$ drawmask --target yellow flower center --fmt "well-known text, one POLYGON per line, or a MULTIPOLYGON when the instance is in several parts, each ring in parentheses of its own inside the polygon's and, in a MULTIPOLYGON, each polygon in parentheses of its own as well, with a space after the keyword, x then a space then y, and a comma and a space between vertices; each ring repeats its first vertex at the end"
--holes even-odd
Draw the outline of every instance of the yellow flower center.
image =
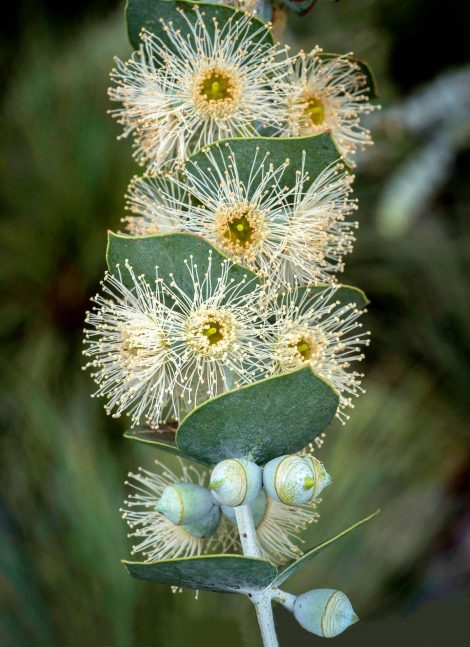
POLYGON ((247 202, 221 208, 216 214, 215 219, 215 232, 220 244, 230 256, 245 257, 249 260, 254 260, 254 253, 257 247, 264 239, 266 235, 265 217, 258 209, 247 202))
POLYGON ((208 338, 210 346, 216 344, 223 340, 224 336, 222 330, 222 324, 218 321, 208 321, 203 324, 202 334, 208 338))
POLYGON ((196 106, 200 111, 210 117, 226 117, 232 112, 241 93, 241 85, 240 80, 235 70, 217 65, 209 67, 203 68, 195 75, 193 82, 193 99, 196 106))
POLYGON ((199 356, 205 358, 218 358, 230 350, 236 339, 236 323, 230 312, 217 308, 201 308, 189 316, 185 326, 186 330, 186 340, 189 347, 199 356))
POLYGON ((316 95, 309 93, 305 98, 306 108, 305 106, 304 113, 306 118, 310 121, 312 125, 316 126, 320 125, 324 122, 325 116, 325 111, 323 102, 316 95))
POLYGON ((303 337, 297 342, 293 342, 290 346, 291 348, 295 348, 302 358, 303 361, 307 361, 311 359, 316 351, 317 343, 311 337, 308 341, 303 337))

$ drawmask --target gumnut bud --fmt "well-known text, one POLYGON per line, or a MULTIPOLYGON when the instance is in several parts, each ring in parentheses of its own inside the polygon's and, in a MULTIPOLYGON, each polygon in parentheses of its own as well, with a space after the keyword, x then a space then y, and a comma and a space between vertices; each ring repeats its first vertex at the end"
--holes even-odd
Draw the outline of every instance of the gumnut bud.
POLYGON ((175 525, 187 525, 199 520, 209 513, 214 504, 212 498, 211 493, 208 489, 193 483, 175 483, 177 484, 167 486, 163 492, 156 509, 175 525))
POLYGON ((249 460, 243 459, 230 459, 219 462, 212 471, 209 488, 212 490, 215 501, 221 505, 233 507, 249 504, 257 498, 262 486, 262 472, 259 466, 249 460))
POLYGON ((263 484, 270 497, 287 505, 302 505, 317 497, 326 486, 331 483, 331 478, 320 461, 312 456, 306 455, 292 454, 294 455, 285 455, 272 460, 265 465, 263 472, 263 484))
POLYGON ((331 589, 316 589, 305 593, 297 597, 294 603, 294 616, 302 627, 308 631, 320 637, 331 638, 337 636, 351 625, 359 620, 353 609, 349 600, 344 593, 331 589))
MULTIPOLYGON (((257 497, 249 505, 252 515, 255 528, 257 528, 265 516, 267 505, 267 496, 264 490, 261 489, 257 497)), ((234 509, 232 507, 222 506, 222 512, 232 523, 236 524, 236 517, 234 509)))
POLYGON ((204 538, 213 536, 219 527, 221 516, 221 510, 220 506, 214 505, 206 515, 190 524, 185 524, 184 527, 189 533, 198 538, 204 538))

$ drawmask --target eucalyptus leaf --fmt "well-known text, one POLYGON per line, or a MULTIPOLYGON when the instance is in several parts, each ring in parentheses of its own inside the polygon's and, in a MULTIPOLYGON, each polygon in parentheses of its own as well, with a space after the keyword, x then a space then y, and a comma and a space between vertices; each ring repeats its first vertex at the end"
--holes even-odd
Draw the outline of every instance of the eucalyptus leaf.
MULTIPOLYGON (((188 456, 179 449, 176 444, 176 433, 177 423, 160 424, 159 430, 155 430, 145 426, 134 428, 124 433, 125 439, 132 440, 150 446, 155 449, 187 459, 196 460, 192 457, 188 456)), ((203 464, 208 465, 208 463, 203 464)))
POLYGON ((282 0, 283 4, 284 4, 291 10, 295 13, 302 16, 308 13, 314 6, 319 0, 282 0))
POLYGON ((289 373, 265 379, 218 396, 204 403, 195 409, 183 420, 178 429, 176 440, 178 448, 186 454, 202 462, 214 464, 228 458, 246 458, 259 464, 263 464, 278 456, 299 451, 321 433, 334 417, 338 404, 338 395, 329 384, 314 374, 310 367, 303 367, 289 373))
MULTIPOLYGON (((209 34, 213 34, 213 18, 222 26, 231 18, 237 19, 245 16, 244 12, 219 4, 207 3, 165 0, 128 0, 126 12, 129 40, 136 50, 140 44, 139 35, 142 27, 158 36, 165 44, 171 47, 171 43, 162 28, 162 20, 167 24, 171 21, 174 29, 179 29, 184 34, 190 32, 187 22, 181 14, 181 9, 188 18, 197 17, 195 6, 204 11, 206 28, 209 34)), ((256 17, 251 17, 249 33, 254 34, 257 46, 264 42, 270 45, 274 43, 271 33, 268 29, 258 34, 260 28, 266 25, 256 17)), ((233 43, 236 48, 236 38, 233 43)))
POLYGON ((373 513, 362 519, 333 537, 325 541, 304 553, 304 555, 300 558, 283 569, 279 574, 273 584, 273 586, 279 586, 291 576, 301 569, 311 560, 315 557, 323 550, 343 537, 372 519, 380 513, 380 508, 373 513))
MULTIPOLYGON (((284 172, 281 180, 282 186, 292 187, 296 184, 297 172, 301 168, 303 152, 306 152, 305 168, 312 181, 327 167, 341 159, 341 155, 331 134, 328 132, 313 136, 285 138, 262 137, 226 139, 208 146, 189 157, 189 166, 196 164, 204 169, 209 164, 205 152, 210 150, 215 160, 215 164, 220 168, 230 164, 229 156, 233 153, 237 164, 237 170, 240 180, 246 187, 248 184, 255 158, 261 162, 265 155, 269 155, 267 162, 271 164, 276 168, 280 166, 289 158, 290 163, 284 172)), ((256 184, 251 190, 256 190, 256 184)))
MULTIPOLYGON (((339 285, 336 289, 332 298, 332 301, 339 301, 339 307, 349 304, 355 304, 359 309, 363 309, 369 304, 369 300, 363 291, 355 287, 347 285, 339 285)), ((325 285, 318 285, 316 286, 303 286, 297 289, 295 302, 298 303, 303 299, 306 292, 308 291, 313 299, 326 290, 331 290, 331 286, 325 285)), ((282 291, 279 296, 280 301, 282 298, 282 291)))
POLYGON ((181 588, 197 589, 221 592, 244 593, 254 590, 260 590, 268 586, 277 576, 277 568, 267 561, 238 555, 209 555, 197 557, 173 559, 147 563, 122 561, 128 571, 133 577, 181 588))
MULTIPOLYGON (((369 99, 373 99, 378 98, 379 94, 377 82, 374 74, 368 63, 356 56, 352 55, 349 55, 345 58, 359 65, 360 69, 366 80, 366 89, 369 99)), ((342 55, 335 53, 329 53, 323 52, 319 54, 320 58, 329 59, 335 58, 342 55)))
MULTIPOLYGON (((107 259, 109 272, 116 273, 116 264, 123 268, 126 260, 128 260, 136 275, 143 275, 152 286, 155 280, 157 265, 159 277, 166 281, 171 273, 179 287, 191 297, 194 292, 193 281, 184 261, 192 257, 193 262, 198 268, 198 275, 201 280, 208 269, 209 263, 209 255, 212 254, 211 277, 214 285, 221 272, 221 264, 228 259, 209 243, 202 238, 193 234, 168 234, 140 237, 135 237, 109 232, 108 240, 107 259)), ((255 274, 243 266, 232 264, 229 270, 229 278, 233 278, 238 284, 246 279, 246 284, 239 293, 249 293, 257 286, 258 280, 255 274)), ((122 279, 128 288, 132 288, 133 284, 127 272, 122 272, 122 279)))

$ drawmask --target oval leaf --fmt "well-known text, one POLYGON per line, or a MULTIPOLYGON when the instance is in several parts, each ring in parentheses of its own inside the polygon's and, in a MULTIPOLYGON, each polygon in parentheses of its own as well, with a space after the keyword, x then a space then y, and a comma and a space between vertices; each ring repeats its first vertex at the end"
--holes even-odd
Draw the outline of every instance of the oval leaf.
POLYGON ((279 586, 292 575, 297 572, 307 564, 312 559, 318 555, 321 551, 329 546, 378 515, 380 512, 380 508, 373 513, 362 519, 343 531, 313 548, 305 552, 303 556, 283 569, 273 583, 273 585, 279 586))
MULTIPOLYGON (((171 47, 171 43, 162 28, 162 20, 167 24, 172 21, 174 29, 180 29, 183 34, 190 32, 187 22, 181 14, 182 9, 189 18, 196 16, 195 6, 204 10, 206 27, 209 34, 213 34, 213 19, 216 19, 221 26, 231 18, 235 19, 244 17, 244 12, 218 4, 180 1, 176 2, 169 0, 128 0, 126 11, 129 41, 136 50, 140 44, 139 35, 142 27, 160 37, 165 44, 171 47)), ((256 44, 266 43, 273 44, 273 39, 271 33, 263 22, 257 18, 252 17, 250 31, 256 39, 256 44), (260 27, 266 28, 260 33, 260 27)), ((236 38, 232 43, 236 48, 236 38)))
MULTIPOLYGON (((268 161, 276 168, 280 166, 289 158, 290 163, 282 175, 282 186, 292 187, 296 184, 297 172, 301 165, 304 150, 306 155, 305 169, 309 174, 311 182, 326 168, 341 159, 341 155, 330 133, 326 132, 319 135, 304 137, 280 138, 267 137, 235 138, 222 140, 202 149, 189 157, 189 168, 193 163, 204 168, 208 163, 205 151, 210 150, 218 167, 223 168, 230 164, 229 155, 233 154, 235 158, 240 181, 246 186, 250 184, 249 179, 252 174, 252 168, 255 158, 260 161, 269 153, 268 161)), ((258 187, 252 186, 253 191, 258 187)))
POLYGON ((198 589, 221 592, 229 592, 246 593, 253 590, 261 590, 270 584, 277 575, 276 567, 264 560, 237 555, 211 555, 189 558, 183 558, 146 563, 123 561, 124 565, 130 574, 134 577, 180 588, 198 589))
MULTIPOLYGON (((194 292, 193 282, 184 261, 193 256, 193 263, 197 265, 200 279, 206 274, 209 264, 209 255, 212 254, 211 277, 214 285, 221 272, 221 264, 228 259, 201 237, 191 234, 167 234, 142 237, 135 237, 109 232, 108 238, 107 261, 109 271, 114 272, 117 265, 124 266, 126 260, 128 260, 136 275, 144 275, 145 279, 152 285, 155 279, 155 268, 158 267, 159 276, 165 280, 172 273, 176 282, 188 295, 192 296, 194 292)), ((256 275, 247 268, 233 263, 229 271, 229 277, 238 282, 246 280, 246 285, 240 293, 250 293, 258 283, 256 275)), ((123 272, 122 279, 129 289, 133 288, 133 283, 127 274, 123 272)))
POLYGON ((245 457, 259 464, 263 464, 278 456, 299 451, 321 433, 334 417, 338 404, 338 395, 325 381, 316 376, 310 368, 306 367, 281 375, 268 378, 221 395, 207 401, 190 413, 178 428, 176 442, 181 451, 202 462, 214 464, 227 458, 245 457))

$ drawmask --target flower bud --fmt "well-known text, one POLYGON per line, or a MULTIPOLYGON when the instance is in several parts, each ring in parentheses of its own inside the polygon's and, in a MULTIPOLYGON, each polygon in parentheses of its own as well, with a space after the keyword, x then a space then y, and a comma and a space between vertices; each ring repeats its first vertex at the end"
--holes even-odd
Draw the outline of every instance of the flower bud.
POLYGON ((297 597, 294 604, 294 616, 302 627, 308 631, 320 637, 332 638, 340 634, 352 624, 360 620, 354 612, 349 600, 344 593, 330 589, 316 589, 305 593, 297 597))
POLYGON ((177 484, 167 486, 163 492, 156 509, 175 525, 183 525, 190 524, 202 518, 210 511, 213 506, 212 496, 208 489, 193 483, 175 483, 177 484))
MULTIPOLYGON (((249 507, 251 511, 255 527, 256 529, 263 519, 266 511, 267 503, 267 496, 263 489, 261 489, 256 499, 249 504, 249 507)), ((226 506, 222 506, 222 513, 234 524, 236 524, 236 517, 234 509, 231 507, 226 506)))
POLYGON ((234 507, 250 503, 255 500, 261 490, 262 482, 262 473, 260 468, 254 463, 245 459, 229 459, 221 462, 216 465, 211 475, 210 483, 210 487, 217 503, 226 506, 234 507))
POLYGON ((302 505, 317 497, 324 488, 331 482, 331 478, 326 471, 322 463, 312 456, 308 455, 302 456, 298 454, 285 455, 272 460, 265 465, 263 472, 263 485, 270 496, 277 501, 289 505, 302 505))
POLYGON ((209 512, 206 515, 190 524, 185 524, 184 528, 195 537, 202 538, 211 537, 217 530, 219 526, 221 517, 221 508, 217 505, 213 505, 209 512))

